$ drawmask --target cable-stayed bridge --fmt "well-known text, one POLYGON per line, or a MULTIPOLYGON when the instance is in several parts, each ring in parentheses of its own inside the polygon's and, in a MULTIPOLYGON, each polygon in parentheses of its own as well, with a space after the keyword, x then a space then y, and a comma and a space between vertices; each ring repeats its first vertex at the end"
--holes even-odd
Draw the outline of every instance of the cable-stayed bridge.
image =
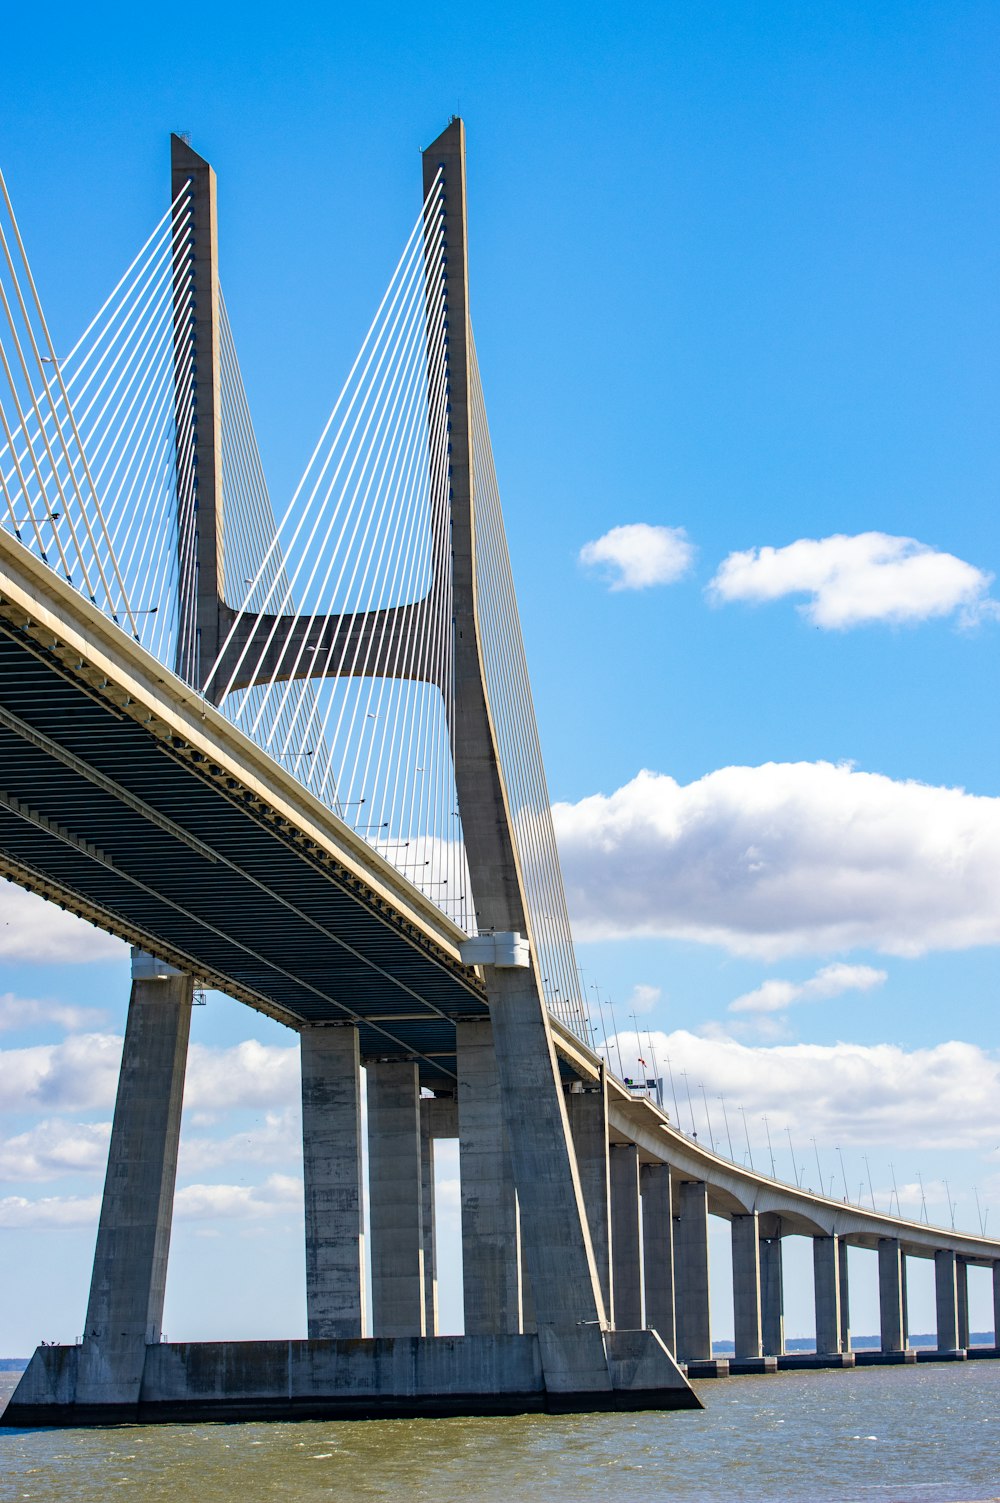
POLYGON ((814 1238, 818 1363, 851 1366, 846 1248, 878 1247, 884 1360, 907 1360, 906 1257, 935 1258, 940 1355, 968 1349, 967 1266, 988 1263, 1000 1299, 1000 1245, 847 1206, 744 1170, 683 1137, 654 1102, 611 1075, 594 1046, 576 969, 523 650, 469 310, 464 131, 456 119, 424 154, 420 210, 333 411, 286 506, 271 504, 219 278, 215 174, 182 138, 173 138, 171 197, 164 215, 72 352, 55 350, 5 186, 0 225, 0 872, 128 940, 134 948, 132 993, 84 1339, 78 1347, 39 1348, 7 1412, 8 1423, 287 1413, 373 1413, 696 1405, 686 1374, 717 1374, 709 1322, 708 1211, 732 1221, 737 1367, 766 1371, 783 1362, 781 1237, 814 1238), (190 1009, 195 983, 214 986, 298 1030, 302 1048, 308 1340, 170 1345, 161 1328, 190 1009), (465 1337, 437 1337, 433 1181, 434 1141, 460 1140, 465 1337), (362 1064, 367 1071, 368 1176, 362 1170, 362 1064))

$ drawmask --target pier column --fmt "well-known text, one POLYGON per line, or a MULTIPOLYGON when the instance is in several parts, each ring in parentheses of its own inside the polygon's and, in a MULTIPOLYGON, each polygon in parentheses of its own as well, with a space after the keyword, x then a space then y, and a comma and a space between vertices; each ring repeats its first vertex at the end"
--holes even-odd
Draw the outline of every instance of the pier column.
POLYGON ((642 1164, 640 1171, 640 1188, 642 1208, 644 1295, 645 1325, 657 1332, 670 1353, 676 1350, 673 1231, 671 1169, 666 1163, 642 1164))
POLYGON ((420 1099, 421 1150, 421 1171, 425 1332, 426 1336, 436 1336, 439 1330, 438 1313, 438 1291, 436 1251, 434 1142, 433 1125, 430 1113, 423 1108, 434 1105, 430 1099, 420 1099))
POLYGON ((374 1336, 424 1336, 423 1209, 418 1069, 414 1062, 374 1061, 367 1065, 368 1101, 370 1218, 372 1246, 372 1303, 374 1336))
POLYGON ((816 1352, 825 1355, 839 1354, 843 1349, 842 1342, 843 1319, 841 1306, 842 1296, 840 1277, 841 1260, 839 1239, 835 1234, 828 1236, 814 1236, 813 1244, 816 1352))
POLYGON ((712 1360, 711 1344, 707 1185, 702 1182, 682 1182, 680 1186, 679 1211, 674 1230, 677 1355, 679 1361, 712 1360))
POLYGON ((950 1352, 960 1348, 956 1253, 949 1249, 939 1249, 935 1254, 935 1278, 937 1349, 941 1352, 950 1352))
POLYGON ((362 1173, 361 1084, 358 1030, 354 1026, 304 1026, 301 1031, 302 1120, 306 1258, 307 1327, 309 1338, 360 1337, 366 1334, 364 1220, 362 1173))
POLYGON ((1000 1351, 1000 1262, 994 1262, 992 1268, 993 1296, 994 1324, 994 1348, 1000 1351))
POLYGON ((760 1237, 762 1342, 764 1356, 782 1356, 784 1351, 783 1275, 781 1237, 760 1237))
POLYGON ((761 1275, 758 1216, 755 1212, 743 1215, 734 1215, 731 1222, 734 1319, 734 1354, 737 1359, 756 1359, 762 1356, 761 1275))
POLYGON ((567 1112, 594 1256, 608 1321, 613 1325, 615 1320, 611 1267, 609 1140, 608 1136, 606 1072, 602 1064, 600 1085, 579 1092, 571 1091, 566 1096, 567 1112))
POLYGON ((518 1219, 515 1189, 501 1112, 500 1087, 490 1019, 459 1021, 456 1028, 465 1330, 467 1335, 517 1334, 521 1325, 518 1219))
POLYGON ((956 1264, 957 1306, 958 1328, 958 1341, 959 1347, 968 1350, 971 1342, 969 1314, 968 1285, 968 1265, 964 1259, 957 1257, 956 1264))
POLYGON ((901 1246, 898 1239, 885 1238, 879 1240, 878 1249, 881 1349, 883 1353, 904 1351, 905 1332, 903 1302, 903 1288, 904 1272, 901 1246))
POLYGON ((638 1148, 631 1144, 612 1144, 610 1151, 612 1229, 612 1262, 616 1329, 635 1330, 642 1328, 643 1265, 640 1220, 639 1171, 638 1148))
POLYGON ((840 1302, 840 1350, 845 1353, 851 1351, 849 1279, 848 1245, 842 1237, 838 1237, 838 1255, 840 1302))
POLYGON ((133 951, 131 992, 76 1393, 77 1403, 131 1405, 138 1402, 147 1345, 160 1342, 194 980, 139 951, 133 951))

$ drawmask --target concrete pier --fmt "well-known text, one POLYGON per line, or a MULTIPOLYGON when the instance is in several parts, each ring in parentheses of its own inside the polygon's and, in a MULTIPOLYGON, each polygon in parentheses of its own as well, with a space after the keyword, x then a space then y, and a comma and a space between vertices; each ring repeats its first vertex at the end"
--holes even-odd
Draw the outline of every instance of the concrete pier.
POLYGON ((415 1062, 373 1061, 367 1065, 370 1210, 372 1249, 372 1304, 374 1335, 382 1337, 425 1336, 425 1313, 421 1147, 418 1071, 415 1062))
POLYGON ((135 1405, 139 1399, 147 1345, 160 1342, 194 980, 134 950, 132 984, 101 1212, 76 1390, 77 1402, 84 1406, 135 1405))
POLYGON ((957 1316, 958 1324, 958 1344, 960 1348, 968 1350, 970 1345, 970 1331, 968 1285, 968 1264, 960 1257, 956 1257, 957 1316))
POLYGON ((643 1164, 640 1168, 640 1188, 642 1212, 644 1297, 645 1324, 657 1332, 670 1352, 676 1353, 675 1300, 671 1171, 668 1164, 643 1164))
POLYGON ((816 1355, 834 1355, 843 1352, 840 1274, 841 1266, 839 1238, 835 1235, 813 1238, 814 1288, 815 1310, 816 1355))
POLYGON ((300 1032, 301 1050, 304 1199, 305 1211, 307 1328, 310 1339, 366 1336, 364 1207, 362 1168, 361 1070, 357 1027, 306 1026, 300 1032))
POLYGON ((937 1350, 942 1354, 960 1349, 959 1334, 958 1299, 956 1269, 956 1256, 953 1250, 942 1249, 935 1254, 935 1279, 937 1350))
POLYGON ((679 1188, 679 1211, 674 1230, 676 1323, 678 1360, 684 1362, 712 1360, 708 1232, 708 1191, 705 1182, 683 1181, 679 1188))
POLYGON ((878 1244, 878 1260, 881 1348, 882 1353, 893 1353, 905 1350, 905 1330, 903 1296, 903 1284, 905 1276, 902 1251, 899 1240, 894 1238, 882 1238, 878 1244))
POLYGON ((566 1106, 595 1262, 608 1321, 613 1324, 615 1319, 611 1269, 611 1231, 609 1145, 607 1114, 607 1077, 602 1067, 599 1087, 567 1093, 566 1106))
POLYGON ((615 1319, 615 1327, 634 1330, 643 1327, 642 1301, 643 1291, 643 1255, 640 1220, 639 1160, 637 1146, 613 1144, 610 1150, 612 1229, 612 1265, 615 1319))
POLYGON ((468 1335, 517 1334, 521 1328, 518 1217, 516 1196, 500 1105, 500 1089, 493 1042, 493 1026, 488 1020, 460 1021, 456 1028, 465 1330, 468 1335))
POLYGON ((761 1236, 760 1243, 761 1277, 761 1311, 763 1351, 766 1356, 782 1357, 784 1353, 784 1322, 782 1248, 780 1236, 761 1236))
POLYGON ((840 1309, 840 1351, 845 1354, 851 1352, 850 1298, 848 1245, 843 1238, 838 1238, 838 1254, 840 1309))
POLYGON ((422 1109, 431 1102, 420 1101, 421 1154, 421 1174, 425 1332, 427 1336, 436 1336, 439 1330, 436 1231, 434 1139, 430 1114, 422 1109))
POLYGON ((731 1222, 734 1319, 734 1354, 737 1361, 755 1361, 763 1356, 761 1297, 761 1276, 758 1217, 755 1212, 745 1215, 734 1215, 731 1222))
POLYGON ((1000 1262, 994 1262, 992 1269, 993 1308, 994 1314, 994 1347, 1000 1351, 1000 1262))

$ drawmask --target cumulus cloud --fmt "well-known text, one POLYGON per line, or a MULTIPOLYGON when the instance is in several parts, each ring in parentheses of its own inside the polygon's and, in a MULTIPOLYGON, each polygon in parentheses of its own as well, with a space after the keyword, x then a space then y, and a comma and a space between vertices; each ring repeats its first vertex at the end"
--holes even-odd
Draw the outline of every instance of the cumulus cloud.
MULTIPOLYGON (((865 1146, 875 1144, 938 1150, 986 1150, 996 1143, 995 1103, 1000 1086, 1000 1055, 966 1042, 952 1041, 911 1051, 892 1044, 813 1044, 749 1045, 716 1030, 708 1038, 678 1029, 672 1033, 652 1032, 651 1043, 659 1073, 666 1076, 668 1058, 678 1090, 681 1070, 694 1082, 704 1082, 709 1102, 726 1097, 735 1147, 743 1129, 738 1107, 745 1109, 754 1145, 764 1135, 758 1125, 763 1113, 771 1114, 773 1129, 781 1134, 786 1123, 804 1148, 813 1134, 820 1143, 865 1146)), ((639 1056, 650 1061, 648 1035, 622 1030, 617 1037, 626 1073, 637 1073, 639 1056)), ((707 1138, 701 1091, 691 1090, 699 1139, 707 1138)), ((680 1091, 678 1126, 690 1129, 686 1093, 680 1091)), ((725 1126, 713 1105, 712 1127, 717 1144, 725 1126)), ((671 1118, 675 1113, 668 1083, 666 1104, 671 1118)), ((617 1067, 617 1046, 611 1039, 609 1056, 617 1067)), ((763 1155, 756 1167, 767 1166, 763 1155)))
POLYGON ((181 1133, 179 1156, 179 1172, 186 1175, 218 1167, 225 1163, 278 1163, 295 1159, 301 1155, 301 1118, 298 1110, 291 1108, 280 1112, 267 1112, 263 1124, 255 1123, 246 1129, 222 1138, 181 1133))
MULTIPOLYGON (((15 1112, 36 1111, 48 1114, 111 1109, 115 1099, 123 1038, 111 1033, 87 1033, 69 1037, 61 1043, 0 1050, 0 1110, 15 1112)), ((186 1108, 211 1121, 218 1112, 240 1107, 276 1110, 296 1104, 300 1093, 299 1045, 273 1046, 249 1040, 228 1048, 193 1044, 189 1051, 184 1100, 186 1108)))
MULTIPOLYGON (((189 1220, 254 1219, 302 1211, 302 1180, 294 1176, 274 1174, 261 1185, 193 1184, 177 1190, 173 1211, 177 1218, 189 1220)), ((96 1226, 100 1209, 100 1195, 32 1198, 10 1196, 0 1199, 0 1229, 32 1229, 87 1226, 96 1226)))
POLYGON ((581 940, 660 935, 720 945, 732 952, 764 958, 862 948, 906 956, 1000 942, 1000 799, 858 771, 847 765, 806 762, 723 768, 683 787, 667 775, 644 771, 615 793, 554 806, 553 814, 575 929, 581 940))
POLYGON ((0 1142, 0 1177, 8 1181, 41 1181, 77 1173, 103 1173, 106 1165, 111 1122, 85 1123, 53 1118, 43 1120, 27 1131, 0 1142))
POLYGON ((651 1012, 655 1008, 661 997, 661 988, 644 983, 639 983, 634 986, 631 994, 626 1003, 627 1011, 639 1014, 651 1012))
POLYGON ((99 1010, 64 1004, 55 1001, 23 998, 9 992, 0 996, 0 1031, 10 1031, 33 1027, 55 1026, 70 1031, 88 1028, 106 1020, 107 1014, 99 1010))
POLYGON ((887 980, 887 972, 870 966, 835 963, 822 968, 812 977, 800 983, 776 978, 769 979, 753 990, 742 995, 729 1004, 729 1013, 772 1013, 783 1011, 797 1001, 829 999, 849 991, 867 991, 887 980))
POLYGON ((836 535, 820 539, 800 539, 782 548, 766 546, 728 554, 708 587, 710 598, 719 601, 769 602, 792 594, 810 597, 800 608, 810 622, 825 629, 844 629, 872 622, 914 623, 960 611, 965 625, 998 610, 997 603, 986 599, 993 576, 949 553, 939 551, 910 538, 871 532, 855 535, 836 535))
POLYGON ((20 962, 61 963, 78 964, 124 958, 128 952, 124 943, 38 896, 0 878, 0 958, 20 962))
POLYGON ((583 566, 601 569, 612 590, 638 590, 658 585, 676 582, 689 571, 694 557, 694 548, 688 540, 684 529, 638 523, 615 527, 599 538, 586 543, 579 552, 579 561, 583 566))

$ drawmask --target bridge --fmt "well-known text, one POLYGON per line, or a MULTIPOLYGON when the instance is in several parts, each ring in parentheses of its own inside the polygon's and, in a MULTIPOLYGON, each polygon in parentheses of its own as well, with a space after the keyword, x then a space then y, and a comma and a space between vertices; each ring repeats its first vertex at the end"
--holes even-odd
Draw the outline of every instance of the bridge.
POLYGON ((1000 1312, 1000 1243, 850 1206, 743 1168, 683 1135, 655 1099, 613 1075, 596 1044, 578 979, 521 639, 469 310, 464 127, 456 119, 424 153, 420 210, 365 341, 293 497, 279 516, 268 494, 219 277, 215 175, 184 139, 173 137, 171 196, 165 214, 73 352, 55 351, 5 185, 0 223, 0 874, 115 933, 133 946, 132 989, 84 1335, 79 1345, 38 1348, 3 1418, 10 1425, 293 1415, 379 1415, 698 1406, 690 1378, 789 1366, 908 1361, 907 1259, 935 1262, 938 1358, 962 1361, 969 1351, 967 1268, 990 1266, 1000 1312), (307 1337, 277 1342, 166 1343, 161 1330, 190 1015, 195 986, 212 986, 294 1029, 301 1037, 307 1337), (459 1139, 465 1335, 438 1335, 433 1159, 441 1138, 459 1139), (782 1238, 813 1239, 817 1353, 798 1357, 783 1350, 782 1238), (708 1215, 731 1222, 736 1349, 732 1362, 712 1355, 708 1215), (847 1247, 878 1248, 881 1351, 851 1351, 847 1247), (363 1069, 367 1080, 368 1158, 362 1156, 363 1069))

